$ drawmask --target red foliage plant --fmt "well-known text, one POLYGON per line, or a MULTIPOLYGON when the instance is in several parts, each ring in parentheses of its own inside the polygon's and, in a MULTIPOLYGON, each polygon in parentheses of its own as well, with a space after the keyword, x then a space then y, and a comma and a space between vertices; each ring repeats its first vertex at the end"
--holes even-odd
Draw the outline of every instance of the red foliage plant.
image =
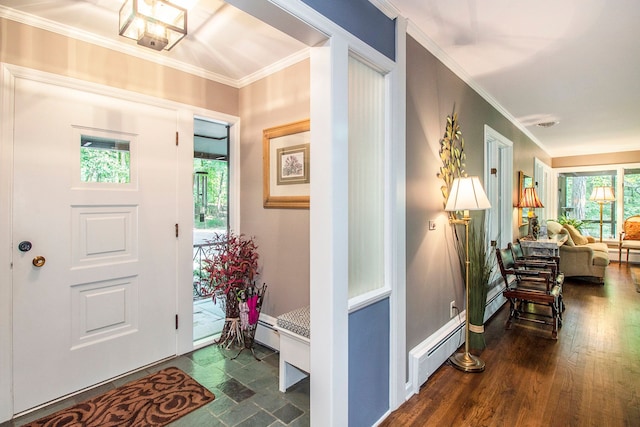
POLYGON ((242 234, 238 235, 230 231, 228 234, 224 233, 216 233, 213 238, 209 242, 215 247, 214 256, 210 259, 204 260, 205 265, 204 269, 209 275, 209 280, 215 290, 222 290, 226 295, 231 290, 237 291, 243 290, 252 285, 254 278, 258 272, 258 261, 259 255, 257 251, 257 245, 252 237, 248 237, 242 234))

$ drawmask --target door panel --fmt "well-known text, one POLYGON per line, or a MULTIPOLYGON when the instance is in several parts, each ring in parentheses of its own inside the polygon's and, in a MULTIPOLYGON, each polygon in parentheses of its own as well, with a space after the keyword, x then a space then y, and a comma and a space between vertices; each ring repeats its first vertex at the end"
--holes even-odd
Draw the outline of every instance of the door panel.
POLYGON ((175 354, 176 239, 174 229, 177 217, 176 194, 176 112, 169 110, 22 79, 16 79, 14 143, 13 234, 14 242, 13 293, 14 409, 16 413, 175 354), (95 141, 127 141, 130 147, 129 178, 125 183, 84 182, 80 178, 81 140, 88 135, 95 141), (33 247, 27 252, 18 251, 18 242, 31 241, 33 247), (32 262, 37 255, 45 258, 45 264, 37 268, 32 262))

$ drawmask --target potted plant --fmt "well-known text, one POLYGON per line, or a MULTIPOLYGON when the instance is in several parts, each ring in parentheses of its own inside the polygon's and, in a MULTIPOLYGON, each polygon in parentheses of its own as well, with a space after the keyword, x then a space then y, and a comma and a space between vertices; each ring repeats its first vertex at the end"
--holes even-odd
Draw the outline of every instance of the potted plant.
POLYGON ((245 335, 243 331, 248 329, 246 318, 250 317, 253 321, 252 326, 257 322, 257 316, 255 312, 259 312, 265 285, 260 290, 255 287, 254 280, 258 273, 258 262, 259 256, 254 238, 242 234, 238 235, 230 231, 229 233, 216 233, 209 242, 214 248, 212 255, 204 260, 204 269, 207 274, 211 287, 214 291, 213 299, 224 298, 226 319, 218 344, 229 346, 235 341, 239 344, 246 344, 245 335), (251 308, 252 312, 247 314, 247 303, 251 308))
POLYGON ((555 221, 562 225, 571 225, 575 227, 578 231, 582 232, 583 230, 584 222, 580 220, 575 218, 571 218, 565 215, 563 215, 556 219, 555 221))
MULTIPOLYGON (((473 221, 469 229, 469 298, 467 312, 469 319, 469 347, 475 349, 484 349, 486 345, 484 339, 484 317, 490 277, 495 265, 495 261, 487 244, 484 222, 484 213, 479 219, 473 221)), ((462 236, 456 235, 456 246, 462 274, 465 278, 465 243, 462 236)))

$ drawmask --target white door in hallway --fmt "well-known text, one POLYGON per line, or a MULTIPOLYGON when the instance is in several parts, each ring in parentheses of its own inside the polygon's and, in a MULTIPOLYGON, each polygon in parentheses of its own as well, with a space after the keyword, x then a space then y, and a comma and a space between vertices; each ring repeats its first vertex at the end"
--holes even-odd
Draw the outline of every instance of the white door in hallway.
POLYGON ((13 354, 14 412, 17 413, 175 354, 176 272, 176 111, 19 78, 15 82, 13 205, 13 354), (117 178, 110 178, 114 170, 118 171, 117 178))

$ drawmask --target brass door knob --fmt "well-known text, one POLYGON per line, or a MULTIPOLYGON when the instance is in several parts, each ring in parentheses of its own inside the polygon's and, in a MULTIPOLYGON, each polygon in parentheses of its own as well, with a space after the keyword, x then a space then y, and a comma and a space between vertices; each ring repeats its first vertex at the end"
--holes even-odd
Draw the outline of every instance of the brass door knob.
POLYGON ((45 257, 41 256, 37 256, 33 258, 32 263, 35 267, 40 267, 44 266, 46 261, 45 257))

